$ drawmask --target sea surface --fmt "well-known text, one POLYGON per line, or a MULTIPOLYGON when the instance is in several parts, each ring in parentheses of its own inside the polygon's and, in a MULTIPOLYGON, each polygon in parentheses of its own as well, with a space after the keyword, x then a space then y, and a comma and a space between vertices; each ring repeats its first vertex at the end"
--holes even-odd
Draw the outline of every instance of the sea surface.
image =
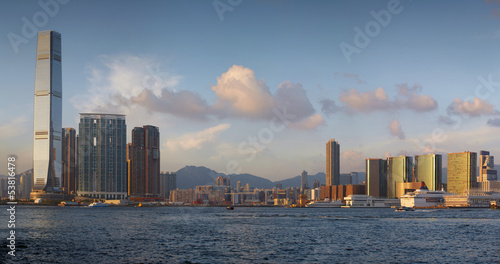
POLYGON ((476 209, 418 210, 411 212, 396 212, 392 209, 302 208, 236 207, 232 212, 222 207, 110 207, 104 208, 72 207, 16 206, 16 245, 15 258, 7 254, 8 218, 7 206, 0 206, 0 214, 2 247, 0 258, 0 263, 233 263, 500 263, 500 210, 476 209))

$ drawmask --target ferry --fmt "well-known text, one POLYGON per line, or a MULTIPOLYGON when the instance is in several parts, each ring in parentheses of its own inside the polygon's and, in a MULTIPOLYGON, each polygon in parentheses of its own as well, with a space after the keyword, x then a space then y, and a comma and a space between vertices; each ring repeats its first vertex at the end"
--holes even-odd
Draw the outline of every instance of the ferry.
POLYGON ((399 199, 394 199, 376 198, 372 196, 366 195, 350 195, 345 197, 346 205, 341 208, 383 208, 400 207, 401 205, 399 199))
POLYGON ((79 206, 81 205, 77 202, 73 201, 63 201, 59 204, 57 205, 60 206, 79 206))
POLYGON ((449 194, 443 190, 439 191, 435 191, 429 190, 423 183, 421 188, 412 192, 405 194, 400 198, 402 207, 417 208, 426 208, 437 207, 443 205, 444 201, 444 196, 449 194))
POLYGON ((324 201, 313 201, 306 204, 305 207, 318 208, 338 208, 344 205, 341 200, 330 201, 327 197, 324 201))
POLYGON ((103 203, 99 202, 94 202, 90 204, 89 207, 108 207, 108 204, 103 203))

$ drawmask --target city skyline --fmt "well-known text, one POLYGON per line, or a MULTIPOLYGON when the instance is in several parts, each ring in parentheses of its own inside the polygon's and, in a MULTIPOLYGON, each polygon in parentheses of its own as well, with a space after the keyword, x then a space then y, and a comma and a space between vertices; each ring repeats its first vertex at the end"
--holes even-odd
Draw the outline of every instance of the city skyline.
MULTIPOLYGON (((500 151, 498 110, 500 83, 499 55, 494 50, 499 45, 497 3, 453 2, 455 12, 447 12, 452 2, 426 3, 402 1, 397 7, 388 9, 388 1, 362 2, 362 5, 348 2, 243 2, 221 16, 211 3, 174 2, 139 5, 134 2, 117 2, 99 3, 99 13, 91 6, 74 1, 49 7, 32 3, 3 2, 1 12, 7 23, 0 25, 4 43, 0 49, 5 62, 0 64, 5 75, 3 89, 9 89, 9 96, 2 99, 0 136, 5 140, 0 153, 19 155, 18 169, 24 171, 32 168, 32 146, 29 142, 32 119, 34 70, 33 56, 37 40, 28 31, 56 30, 64 35, 63 100, 63 126, 77 128, 79 112, 100 112, 126 114, 129 128, 147 123, 159 127, 161 133, 162 171, 175 171, 187 165, 206 166, 221 172, 250 173, 274 180, 283 179, 302 171, 325 172, 324 143, 333 137, 342 143, 340 173, 365 170, 365 159, 405 155, 412 156, 432 153, 441 154, 446 165, 446 153, 487 150, 494 155, 500 151), (366 33, 366 27, 372 21, 379 23, 380 33, 366 33), (31 20, 39 12, 47 14, 47 24, 31 20), (370 40, 363 48, 356 46, 356 28, 361 29, 358 40, 370 40), (360 50, 346 57, 344 42, 360 50), (98 26, 109 20, 117 21, 112 30, 98 26), (93 19, 87 23, 74 24, 72 19, 82 19, 91 15, 93 19), (117 4, 122 7, 120 13, 112 12, 117 4), (138 23, 125 19, 138 15, 138 23), (286 125, 278 118, 289 116, 286 125)), ((127 142, 131 142, 131 132, 127 131, 127 142)))

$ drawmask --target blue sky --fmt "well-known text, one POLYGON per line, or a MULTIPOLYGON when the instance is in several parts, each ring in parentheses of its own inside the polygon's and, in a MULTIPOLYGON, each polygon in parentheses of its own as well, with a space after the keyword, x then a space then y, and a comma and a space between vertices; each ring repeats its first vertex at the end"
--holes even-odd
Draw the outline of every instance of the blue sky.
POLYGON ((341 145, 341 172, 364 171, 364 159, 390 156, 489 150, 495 155, 500 152, 500 52, 500 2, 494 1, 190 1, 44 1, 49 9, 44 8, 35 1, 0 1, 0 69, 2 73, 0 118, 1 154, 18 154, 18 171, 31 168, 34 75, 35 71, 36 38, 25 25, 27 20, 37 30, 56 30, 63 35, 63 126, 78 128, 79 113, 95 111, 126 114, 129 135, 134 126, 153 125, 160 127, 162 146, 162 171, 174 171, 186 165, 203 165, 222 172, 245 172, 276 180, 296 175, 305 170, 312 174, 325 170, 325 143, 334 137, 341 145), (283 124, 276 111, 283 115, 284 108, 292 117, 283 124), (341 47, 348 45, 357 51, 346 57, 341 47))

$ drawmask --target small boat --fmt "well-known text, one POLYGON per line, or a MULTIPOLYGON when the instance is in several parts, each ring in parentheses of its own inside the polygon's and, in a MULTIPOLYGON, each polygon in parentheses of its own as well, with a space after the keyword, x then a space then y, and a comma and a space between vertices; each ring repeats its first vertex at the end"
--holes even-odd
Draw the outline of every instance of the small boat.
POLYGON ((94 202, 90 204, 89 207, 108 207, 108 204, 103 203, 99 202, 94 202))
POLYGON ((400 207, 395 210, 397 212, 410 211, 414 211, 414 209, 409 207, 400 207))
POLYGON ((78 206, 81 205, 77 202, 73 201, 63 201, 59 204, 57 205, 60 206, 78 206))
POLYGON ((234 206, 230 206, 232 205, 228 206, 225 208, 228 210, 234 210, 234 206))

